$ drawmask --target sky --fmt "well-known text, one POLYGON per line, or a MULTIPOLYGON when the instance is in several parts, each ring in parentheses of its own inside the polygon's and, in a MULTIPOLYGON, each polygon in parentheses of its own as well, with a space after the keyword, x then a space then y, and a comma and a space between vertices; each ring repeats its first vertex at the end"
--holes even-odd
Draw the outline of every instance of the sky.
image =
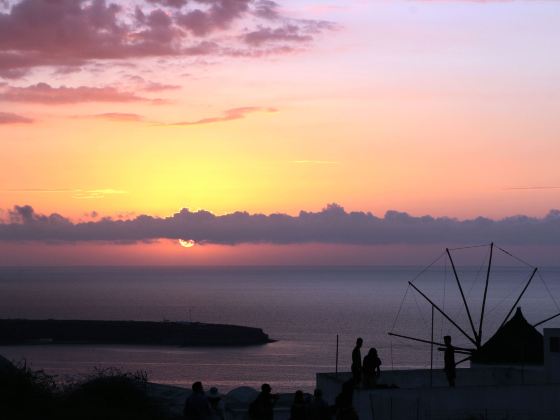
POLYGON ((392 0, 309 1, 305 0, 92 0, 0 0, 0 265, 139 264, 422 264, 450 245, 495 242, 508 246, 539 264, 554 264, 560 249, 560 173, 557 168, 560 100, 560 2, 545 0, 392 0))

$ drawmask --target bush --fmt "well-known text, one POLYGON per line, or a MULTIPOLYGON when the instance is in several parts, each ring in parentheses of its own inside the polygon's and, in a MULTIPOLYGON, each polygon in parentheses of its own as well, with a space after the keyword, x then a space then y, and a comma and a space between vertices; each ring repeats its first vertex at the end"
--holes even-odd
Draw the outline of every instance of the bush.
POLYGON ((0 418, 10 420, 73 420, 77 419, 92 420, 162 420, 166 417, 156 402, 147 395, 147 377, 145 373, 124 373, 116 369, 96 370, 94 374, 84 380, 62 386, 58 385, 54 376, 48 375, 42 371, 32 371, 24 361, 15 365, 3 366, 0 370, 0 418))
POLYGON ((0 418, 4 418, 13 420, 26 419, 49 419, 54 418, 57 407, 57 387, 54 376, 48 375, 42 371, 32 371, 24 360, 14 365, 4 366, 0 371, 0 418))
POLYGON ((144 372, 130 373, 124 373, 117 369, 96 370, 93 375, 82 382, 67 386, 64 391, 62 418, 67 419, 116 419, 125 420, 129 419, 146 420, 153 420, 163 418, 157 405, 147 394, 146 390, 147 382, 147 377, 144 372))

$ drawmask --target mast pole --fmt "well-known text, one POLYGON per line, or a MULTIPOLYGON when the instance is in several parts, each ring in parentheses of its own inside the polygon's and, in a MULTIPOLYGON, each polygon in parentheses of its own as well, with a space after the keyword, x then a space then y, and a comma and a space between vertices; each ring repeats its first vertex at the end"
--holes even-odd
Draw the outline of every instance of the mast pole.
POLYGON ((448 248, 446 248, 447 255, 448 255, 459 290, 465 307, 470 324, 476 341, 475 344, 478 349, 480 346, 480 341, 473 322, 467 302, 459 279, 453 259, 448 248))
POLYGON ((482 330, 483 322, 485 311, 485 306, 487 297, 487 293, 491 268, 493 253, 493 249, 494 245, 493 242, 490 245, 490 251, 488 267, 487 272, 484 292, 479 326, 478 337, 479 347, 482 343, 482 330))
POLYGON ((423 297, 441 314, 459 331, 470 341, 478 348, 477 343, 473 338, 468 335, 458 324, 454 321, 441 309, 411 282, 408 284, 412 287, 423 297))
POLYGON ((338 370, 339 352, 339 334, 337 334, 336 337, 336 355, 335 368, 335 372, 337 378, 338 376, 338 370))
POLYGON ((504 320, 500 326, 500 328, 502 328, 517 305, 533 279, 538 269, 536 266, 527 282, 516 301, 515 302, 506 316, 504 320))
POLYGON ((433 354, 434 342, 433 344, 434 338, 434 308, 432 305, 431 310, 431 338, 430 359, 430 389, 433 385, 433 354))

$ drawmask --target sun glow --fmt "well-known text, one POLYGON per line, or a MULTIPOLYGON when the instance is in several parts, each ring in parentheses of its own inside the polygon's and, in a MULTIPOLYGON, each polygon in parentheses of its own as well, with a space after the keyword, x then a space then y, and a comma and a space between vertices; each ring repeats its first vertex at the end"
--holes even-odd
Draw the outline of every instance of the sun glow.
POLYGON ((193 240, 189 240, 179 239, 179 241, 178 241, 181 246, 187 248, 191 248, 195 246, 196 242, 193 240))

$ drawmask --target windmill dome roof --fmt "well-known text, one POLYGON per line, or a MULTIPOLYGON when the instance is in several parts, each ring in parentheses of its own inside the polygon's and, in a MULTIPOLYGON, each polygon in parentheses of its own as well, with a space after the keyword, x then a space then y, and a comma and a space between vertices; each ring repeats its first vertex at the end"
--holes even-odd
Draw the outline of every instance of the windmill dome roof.
POLYGON ((508 321, 477 351, 473 354, 472 361, 476 363, 495 364, 543 364, 544 360, 544 347, 542 334, 537 331, 536 328, 529 324, 518 307, 513 317, 508 321))

